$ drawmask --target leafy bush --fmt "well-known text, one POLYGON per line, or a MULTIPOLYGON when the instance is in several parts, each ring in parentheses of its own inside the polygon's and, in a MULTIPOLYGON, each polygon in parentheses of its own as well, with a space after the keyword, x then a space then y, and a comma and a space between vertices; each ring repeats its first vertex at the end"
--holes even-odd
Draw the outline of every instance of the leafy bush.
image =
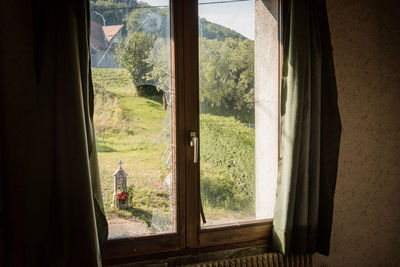
POLYGON ((236 209, 240 207, 240 203, 235 201, 235 194, 233 189, 235 186, 231 179, 227 179, 223 176, 214 176, 210 175, 206 172, 202 171, 201 174, 201 195, 203 204, 207 203, 211 206, 216 206, 226 208, 231 208, 236 209))
POLYGON ((157 90, 157 88, 155 86, 151 85, 140 85, 136 87, 136 93, 140 96, 150 96, 161 95, 162 93, 162 91, 157 90))
POLYGON ((202 114, 200 121, 201 155, 202 162, 210 162, 215 168, 220 170, 220 174, 211 174, 203 167, 201 185, 202 199, 218 206, 232 209, 251 208, 254 204, 255 172, 254 135, 254 129, 247 127, 232 117, 227 118, 215 116, 207 114, 202 114))

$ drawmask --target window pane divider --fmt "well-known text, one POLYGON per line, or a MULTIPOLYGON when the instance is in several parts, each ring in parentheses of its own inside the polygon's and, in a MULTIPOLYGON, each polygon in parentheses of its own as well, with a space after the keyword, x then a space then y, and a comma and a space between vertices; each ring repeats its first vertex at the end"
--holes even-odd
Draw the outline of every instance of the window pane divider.
POLYGON ((199 133, 199 105, 198 101, 199 97, 198 62, 198 20, 197 1, 182 1, 183 13, 183 44, 184 58, 183 62, 185 79, 184 86, 185 96, 184 107, 184 130, 185 134, 184 138, 185 146, 185 167, 186 173, 185 181, 186 185, 185 200, 185 209, 186 231, 185 245, 189 248, 193 248, 199 245, 200 213, 199 203, 200 193, 200 186, 199 173, 200 175, 199 163, 194 163, 193 156, 193 147, 191 147, 189 142, 190 136, 190 132, 194 132, 199 133))

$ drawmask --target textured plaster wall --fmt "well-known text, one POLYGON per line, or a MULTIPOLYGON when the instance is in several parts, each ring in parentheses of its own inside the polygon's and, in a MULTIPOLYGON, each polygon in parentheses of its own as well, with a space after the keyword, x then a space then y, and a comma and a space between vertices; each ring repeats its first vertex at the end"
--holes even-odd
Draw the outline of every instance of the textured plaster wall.
POLYGON ((331 29, 339 97, 339 105, 342 118, 343 127, 336 194, 330 257, 315 256, 315 266, 400 266, 400 25, 400 6, 399 2, 384 0, 377 1, 369 0, 327 0, 328 14, 331 29))
POLYGON ((279 4, 278 0, 256 0, 255 3, 255 130, 256 178, 256 219, 273 218, 275 202, 275 196, 277 180, 278 154, 278 90, 279 86, 278 65, 279 54, 278 43, 278 22, 279 4))

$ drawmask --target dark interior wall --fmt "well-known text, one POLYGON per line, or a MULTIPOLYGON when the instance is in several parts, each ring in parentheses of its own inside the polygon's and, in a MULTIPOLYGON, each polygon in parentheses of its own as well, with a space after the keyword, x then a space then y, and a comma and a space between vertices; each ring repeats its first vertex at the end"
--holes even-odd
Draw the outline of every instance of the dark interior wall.
POLYGON ((400 266, 400 25, 400 5, 398 1, 382 0, 327 0, 328 13, 331 31, 339 98, 339 104, 343 126, 335 204, 331 245, 331 255, 327 258, 319 255, 315 259, 316 266, 400 266))

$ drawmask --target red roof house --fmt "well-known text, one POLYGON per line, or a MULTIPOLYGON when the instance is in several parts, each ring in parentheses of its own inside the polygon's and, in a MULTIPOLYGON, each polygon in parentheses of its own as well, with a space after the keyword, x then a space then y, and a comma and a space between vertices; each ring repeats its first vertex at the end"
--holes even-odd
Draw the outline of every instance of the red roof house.
POLYGON ((121 30, 125 25, 113 25, 103 26, 95 21, 91 20, 90 29, 90 41, 92 60, 92 66, 97 67, 120 67, 115 60, 115 50, 114 52, 115 44, 122 36, 121 30))

